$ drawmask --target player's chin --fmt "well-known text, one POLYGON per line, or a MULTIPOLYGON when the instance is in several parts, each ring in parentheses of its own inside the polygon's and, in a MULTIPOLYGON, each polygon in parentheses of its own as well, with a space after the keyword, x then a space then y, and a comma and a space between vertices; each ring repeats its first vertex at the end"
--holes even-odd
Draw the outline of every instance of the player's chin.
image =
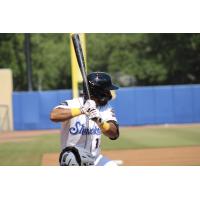
POLYGON ((98 99, 96 103, 98 106, 105 106, 108 102, 109 100, 106 98, 101 98, 103 99, 98 99))
POLYGON ((102 95, 98 97, 97 97, 93 95, 91 97, 92 100, 94 100, 97 106, 105 106, 108 102, 108 101, 112 99, 112 96, 109 94, 107 95, 102 96, 102 95))

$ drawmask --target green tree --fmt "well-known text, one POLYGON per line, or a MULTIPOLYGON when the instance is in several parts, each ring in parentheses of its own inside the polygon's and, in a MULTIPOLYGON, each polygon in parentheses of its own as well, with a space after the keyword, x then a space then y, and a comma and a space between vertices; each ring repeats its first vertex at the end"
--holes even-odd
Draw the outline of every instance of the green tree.
POLYGON ((163 65, 167 73, 167 77, 163 84, 175 84, 196 83, 200 83, 200 34, 147 34, 146 39, 143 44, 148 50, 142 55, 146 58, 155 60, 158 63, 163 65))
POLYGON ((70 87, 71 83, 70 59, 69 44, 69 35, 65 34, 33 34, 31 39, 32 43, 31 48, 32 46, 32 59, 34 83, 34 89, 41 89, 45 90, 50 89, 62 89, 68 87, 70 87))
MULTIPOLYGON (((162 65, 155 60, 146 56, 142 53, 146 48, 143 41, 147 34, 92 34, 88 36, 88 55, 89 65, 93 71, 100 70, 106 71, 112 74, 113 78, 119 85, 123 85, 123 82, 120 81, 122 77, 126 77, 129 76, 129 79, 134 76, 135 84, 141 85, 160 84, 166 77, 166 71, 162 65)), ((131 82, 125 86, 128 86, 134 82, 131 82)))
POLYGON ((11 68, 13 72, 13 81, 14 89, 17 90, 26 90, 27 86, 26 68, 25 64, 24 51, 23 44, 24 38, 23 34, 0 34, 0 68, 11 68))
MULTIPOLYGON (((70 64, 69 41, 69 34, 31 34, 31 55, 32 61, 33 89, 36 90, 60 89, 69 88, 71 87, 71 75, 70 64)), ((27 72, 25 60, 24 49, 24 34, 0 34, 0 68, 11 68, 13 72, 14 86, 14 90, 27 90, 27 72)))
MULTIPOLYGON (((88 71, 104 71, 110 73, 115 81, 121 86, 146 85, 177 84, 200 83, 200 34, 149 34, 126 34, 88 33, 86 37, 87 59, 88 71)), ((71 88, 71 63, 70 59, 69 34, 60 34, 53 33, 49 34, 31 34, 31 54, 32 60, 33 90, 43 90, 71 88)), ((14 90, 27 90, 27 72, 24 51, 24 34, 0 34, 0 68, 11 68, 13 72, 14 84, 14 90)))

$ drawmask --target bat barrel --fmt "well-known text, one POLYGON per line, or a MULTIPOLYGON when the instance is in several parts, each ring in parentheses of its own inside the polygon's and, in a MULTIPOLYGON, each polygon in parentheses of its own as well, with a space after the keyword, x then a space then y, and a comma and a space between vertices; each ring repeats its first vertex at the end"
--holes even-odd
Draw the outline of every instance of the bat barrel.
POLYGON ((89 100, 91 98, 90 95, 88 82, 86 72, 85 62, 82 49, 80 39, 78 34, 73 34, 72 37, 73 44, 74 46, 75 52, 79 67, 80 70, 82 75, 84 84, 86 88, 86 94, 89 100))

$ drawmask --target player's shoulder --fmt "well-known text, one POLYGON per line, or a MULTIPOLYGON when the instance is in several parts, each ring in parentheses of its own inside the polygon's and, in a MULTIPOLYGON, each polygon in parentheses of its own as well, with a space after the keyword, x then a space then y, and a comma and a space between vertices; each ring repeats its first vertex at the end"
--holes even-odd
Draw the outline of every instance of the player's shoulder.
POLYGON ((78 106, 83 105, 83 98, 81 98, 83 97, 75 98, 68 100, 64 101, 67 102, 68 106, 71 106, 69 107, 74 106, 78 106))
POLYGON ((109 111, 113 110, 113 107, 109 104, 111 103, 107 103, 105 106, 101 106, 100 109, 100 111, 105 112, 105 111, 109 111))
POLYGON ((83 104, 83 98, 79 97, 81 98, 75 98, 67 100, 62 101, 57 107, 64 107, 62 108, 66 107, 64 108, 70 107, 68 108, 73 107, 78 107, 83 104))
POLYGON ((104 106, 100 107, 100 112, 103 119, 103 120, 108 121, 110 120, 117 121, 114 109, 109 103, 104 106))

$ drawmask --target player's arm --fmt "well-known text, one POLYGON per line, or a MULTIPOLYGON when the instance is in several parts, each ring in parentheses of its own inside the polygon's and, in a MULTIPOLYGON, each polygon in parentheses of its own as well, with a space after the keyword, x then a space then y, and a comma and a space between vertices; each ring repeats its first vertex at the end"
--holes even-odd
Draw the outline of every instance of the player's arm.
MULTIPOLYGON (((117 139, 119 136, 119 130, 117 122, 114 120, 110 120, 104 121, 101 117, 98 109, 92 109, 89 113, 90 119, 91 119, 97 123, 97 124, 100 128, 103 134, 113 140, 117 139)), ((106 114, 111 114, 112 116, 112 113, 108 113, 106 114)))
POLYGON ((100 122, 97 121, 96 123, 97 123, 101 130, 103 134, 113 140, 116 140, 119 136, 119 129, 118 125, 115 121, 111 120, 110 121, 100 122))
POLYGON ((81 111, 81 109, 79 108, 61 108, 57 107, 59 108, 55 108, 51 111, 50 115, 50 119, 54 122, 62 122, 70 119, 77 116, 82 114, 81 111))
POLYGON ((67 102, 64 102, 59 106, 53 109, 50 114, 50 119, 54 122, 61 122, 69 120, 74 117, 79 116, 79 115, 88 113, 89 110, 96 108, 96 105, 94 101, 88 100, 87 101, 81 108, 71 108, 69 107, 67 102))

